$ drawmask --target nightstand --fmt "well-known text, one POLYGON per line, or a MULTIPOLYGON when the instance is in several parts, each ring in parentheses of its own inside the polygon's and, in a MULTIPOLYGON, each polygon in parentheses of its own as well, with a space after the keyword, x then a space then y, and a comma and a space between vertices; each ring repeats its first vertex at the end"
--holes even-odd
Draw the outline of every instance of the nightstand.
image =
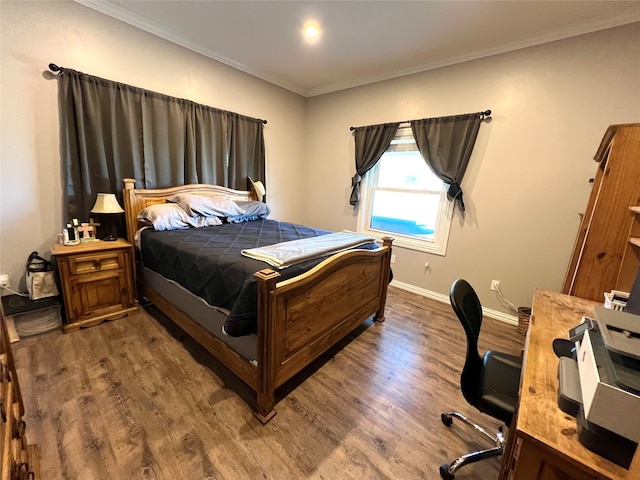
POLYGON ((139 311, 133 283, 133 245, 122 239, 112 241, 98 241, 71 246, 56 244, 51 245, 51 252, 55 259, 60 280, 66 313, 66 317, 63 327, 64 333, 95 325, 104 321, 117 319, 139 311))

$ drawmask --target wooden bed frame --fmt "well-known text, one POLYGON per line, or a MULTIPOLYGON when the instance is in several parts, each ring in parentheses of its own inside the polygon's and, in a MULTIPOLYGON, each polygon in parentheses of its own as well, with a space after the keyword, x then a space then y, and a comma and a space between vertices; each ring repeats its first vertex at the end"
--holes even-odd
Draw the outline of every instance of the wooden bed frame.
MULTIPOLYGON (((258 326, 257 367, 228 346, 138 278, 138 294, 147 298, 258 394, 254 416, 265 425, 275 414, 275 390, 372 315, 376 321, 383 321, 390 268, 392 238, 384 237, 383 246, 375 250, 350 250, 333 255, 306 273, 285 281, 279 281, 280 274, 268 267, 255 273, 258 283, 258 326)), ((189 185, 160 189, 135 189, 135 180, 125 179, 124 200, 128 238, 132 242, 138 227, 137 214, 148 205, 165 202, 167 197, 178 193, 223 194, 234 200, 251 200, 256 198, 255 192, 240 191, 212 185, 189 185)))

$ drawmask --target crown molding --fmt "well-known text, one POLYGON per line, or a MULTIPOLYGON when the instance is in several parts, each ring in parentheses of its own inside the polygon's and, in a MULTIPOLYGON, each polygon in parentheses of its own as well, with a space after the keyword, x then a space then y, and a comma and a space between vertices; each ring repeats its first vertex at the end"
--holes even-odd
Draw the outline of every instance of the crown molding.
POLYGON ((520 42, 516 42, 492 49, 487 49, 455 57, 438 60, 407 69, 376 75, 371 75, 355 81, 336 82, 317 88, 304 88, 250 67, 211 50, 195 44, 167 30, 158 24, 106 0, 73 0, 78 3, 154 35, 241 71, 307 98, 414 74, 501 54, 611 28, 640 21, 640 10, 631 14, 625 9, 619 13, 593 18, 576 27, 566 29, 561 32, 542 35, 520 42))
POLYGON ((99 12, 163 39, 224 64, 285 89, 303 96, 308 96, 305 92, 296 86, 275 78, 263 72, 254 71, 248 66, 233 60, 218 53, 195 44, 170 32, 158 24, 147 19, 110 2, 106 0, 74 0, 75 2, 99 12))

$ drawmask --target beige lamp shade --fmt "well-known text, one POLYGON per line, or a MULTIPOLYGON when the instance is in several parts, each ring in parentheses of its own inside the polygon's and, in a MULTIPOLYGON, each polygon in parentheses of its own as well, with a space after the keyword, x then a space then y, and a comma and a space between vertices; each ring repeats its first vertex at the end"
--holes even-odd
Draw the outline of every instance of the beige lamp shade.
POLYGON ((98 193, 96 201, 92 209, 91 208, 91 213, 108 214, 123 213, 124 211, 119 204, 114 194, 104 193, 98 193))

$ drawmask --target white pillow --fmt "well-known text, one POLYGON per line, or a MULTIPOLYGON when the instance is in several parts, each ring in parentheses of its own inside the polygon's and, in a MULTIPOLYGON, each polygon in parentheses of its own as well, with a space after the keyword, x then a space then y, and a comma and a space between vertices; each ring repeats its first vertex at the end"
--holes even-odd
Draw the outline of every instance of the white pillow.
POLYGON ((178 205, 174 203, 164 203, 162 204, 155 204, 145 208, 137 216, 138 220, 150 222, 155 230, 167 230, 188 228, 192 226, 196 226, 196 220, 190 216, 178 205))
POLYGON ((239 207, 236 203, 223 196, 203 196, 191 194, 177 194, 168 198, 167 201, 176 203, 186 212, 191 216, 202 216, 206 217, 213 216, 220 216, 224 217, 244 214, 244 210, 239 207))

